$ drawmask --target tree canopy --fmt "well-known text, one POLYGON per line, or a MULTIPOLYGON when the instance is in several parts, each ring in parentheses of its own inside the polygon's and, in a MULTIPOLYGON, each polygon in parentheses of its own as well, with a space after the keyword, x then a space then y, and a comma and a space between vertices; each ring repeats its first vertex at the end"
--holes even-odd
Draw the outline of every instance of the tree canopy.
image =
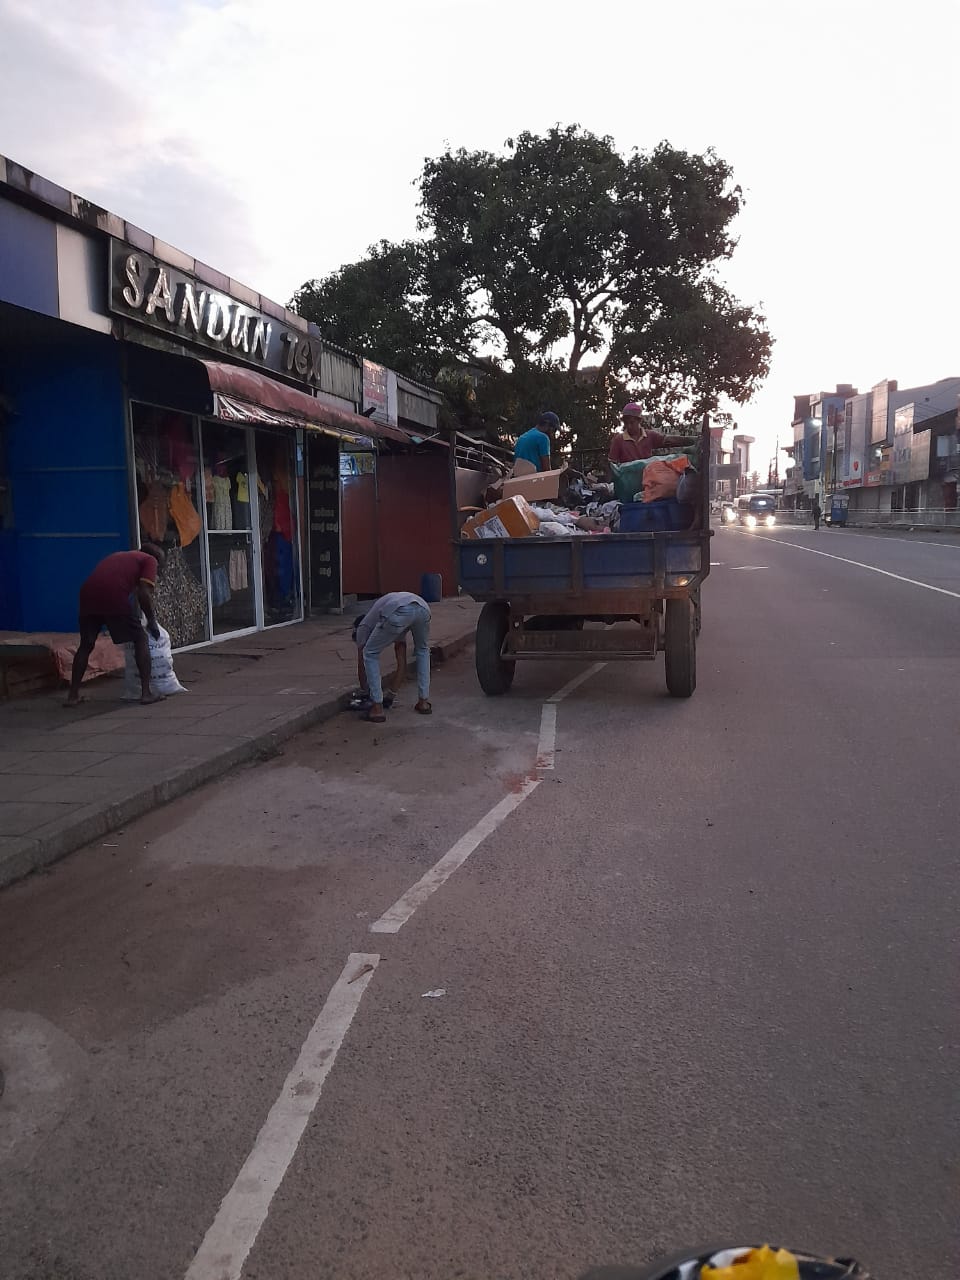
POLYGON ((460 149, 426 160, 419 181, 418 238, 401 244, 380 242, 360 261, 302 286, 291 302, 332 340, 413 377, 446 381, 452 390, 470 388, 459 404, 461 412, 522 428, 539 408, 555 408, 581 444, 601 442, 625 397, 641 400, 648 410, 674 426, 693 421, 723 400, 747 401, 767 374, 772 341, 763 314, 735 298, 720 280, 718 268, 736 249, 731 227, 744 199, 729 166, 711 150, 697 156, 661 143, 651 151, 620 155, 612 140, 571 125, 508 140, 503 155, 460 149))

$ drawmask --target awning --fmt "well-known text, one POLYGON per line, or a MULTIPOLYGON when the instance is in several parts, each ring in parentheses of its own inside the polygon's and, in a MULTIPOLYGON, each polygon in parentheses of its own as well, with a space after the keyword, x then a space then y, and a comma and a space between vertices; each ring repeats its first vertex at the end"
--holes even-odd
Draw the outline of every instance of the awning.
POLYGON ((380 438, 408 445, 412 442, 407 433, 398 428, 374 422, 364 416, 326 404, 305 392, 289 386, 252 369, 218 362, 201 360, 213 396, 214 416, 226 421, 314 429, 344 437, 353 441, 380 438))

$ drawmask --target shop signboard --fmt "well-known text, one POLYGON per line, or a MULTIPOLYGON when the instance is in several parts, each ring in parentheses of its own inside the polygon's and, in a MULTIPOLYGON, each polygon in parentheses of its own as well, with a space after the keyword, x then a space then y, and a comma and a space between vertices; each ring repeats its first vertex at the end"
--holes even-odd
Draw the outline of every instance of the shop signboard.
POLYGON ((398 418, 397 401, 397 375, 392 370, 364 358, 362 374, 363 412, 375 422, 387 425, 397 425, 398 418))
POLYGON ((309 534, 310 606, 314 612, 341 608, 341 534, 339 441, 324 433, 309 432, 307 439, 307 466, 309 534))
POLYGON ((110 240, 109 310, 188 346, 199 346, 312 387, 321 385, 321 341, 295 329, 122 241, 110 240))
POLYGON ((732 480, 739 480, 741 473, 741 467, 739 462, 733 463, 716 464, 710 467, 710 475, 712 481, 732 480))

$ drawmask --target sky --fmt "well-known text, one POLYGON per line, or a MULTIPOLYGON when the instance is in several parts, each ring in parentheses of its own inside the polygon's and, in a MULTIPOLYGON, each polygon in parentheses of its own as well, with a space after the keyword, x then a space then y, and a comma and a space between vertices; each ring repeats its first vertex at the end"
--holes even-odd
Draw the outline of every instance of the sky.
POLYGON ((942 0, 893 5, 887 0, 685 0, 683 4, 497 0, 364 0, 357 5, 292 0, 0 0, 0 151, 282 303, 302 282, 360 258, 373 241, 409 237, 416 227, 416 180, 424 159, 452 146, 499 151, 507 137, 571 122, 613 137, 621 151, 648 150, 664 139, 691 152, 713 147, 732 166, 747 200, 736 227, 740 245, 721 275, 740 299, 763 309, 776 342, 770 376, 752 403, 732 409, 740 430, 758 437, 753 464, 764 471, 778 441, 791 439, 792 397, 850 382, 862 390, 889 376, 907 387, 960 373, 955 311, 960 291, 960 237, 955 229, 960 185, 960 97, 955 86, 960 5, 942 0))

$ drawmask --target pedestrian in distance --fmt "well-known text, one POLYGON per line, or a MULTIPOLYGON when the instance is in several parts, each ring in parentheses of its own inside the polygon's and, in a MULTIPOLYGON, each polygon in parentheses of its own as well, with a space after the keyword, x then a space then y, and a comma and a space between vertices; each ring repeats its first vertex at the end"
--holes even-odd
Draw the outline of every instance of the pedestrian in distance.
POLYGON ((820 505, 819 498, 815 496, 813 500, 811 511, 815 530, 819 530, 821 518, 822 518, 822 510, 820 505))
POLYGON ((114 553, 101 560, 80 588, 78 615, 79 644, 73 662, 70 686, 65 705, 73 709, 81 703, 80 687, 93 649, 101 632, 105 627, 115 644, 132 643, 141 686, 140 705, 150 705, 163 699, 151 691, 151 657, 147 637, 140 615, 145 615, 148 630, 155 639, 160 638, 160 629, 154 612, 153 595, 158 572, 165 562, 165 552, 155 544, 144 543, 142 549, 114 553))
POLYGON ((546 410, 538 416, 534 427, 520 435, 515 444, 513 473, 515 477, 534 474, 540 471, 547 471, 551 469, 551 458, 552 438, 560 425, 560 420, 557 414, 546 410))
POLYGON ((406 636, 408 632, 413 635, 418 697, 414 710, 421 715, 433 714, 430 700, 430 628, 431 614, 428 604, 420 597, 410 592, 394 592, 381 597, 372 605, 364 616, 355 621, 353 635, 358 651, 358 676, 363 690, 369 695, 370 705, 360 718, 373 723, 384 723, 386 719, 380 660, 383 651, 393 644, 397 659, 397 670, 391 682, 396 693, 406 676, 406 636))

